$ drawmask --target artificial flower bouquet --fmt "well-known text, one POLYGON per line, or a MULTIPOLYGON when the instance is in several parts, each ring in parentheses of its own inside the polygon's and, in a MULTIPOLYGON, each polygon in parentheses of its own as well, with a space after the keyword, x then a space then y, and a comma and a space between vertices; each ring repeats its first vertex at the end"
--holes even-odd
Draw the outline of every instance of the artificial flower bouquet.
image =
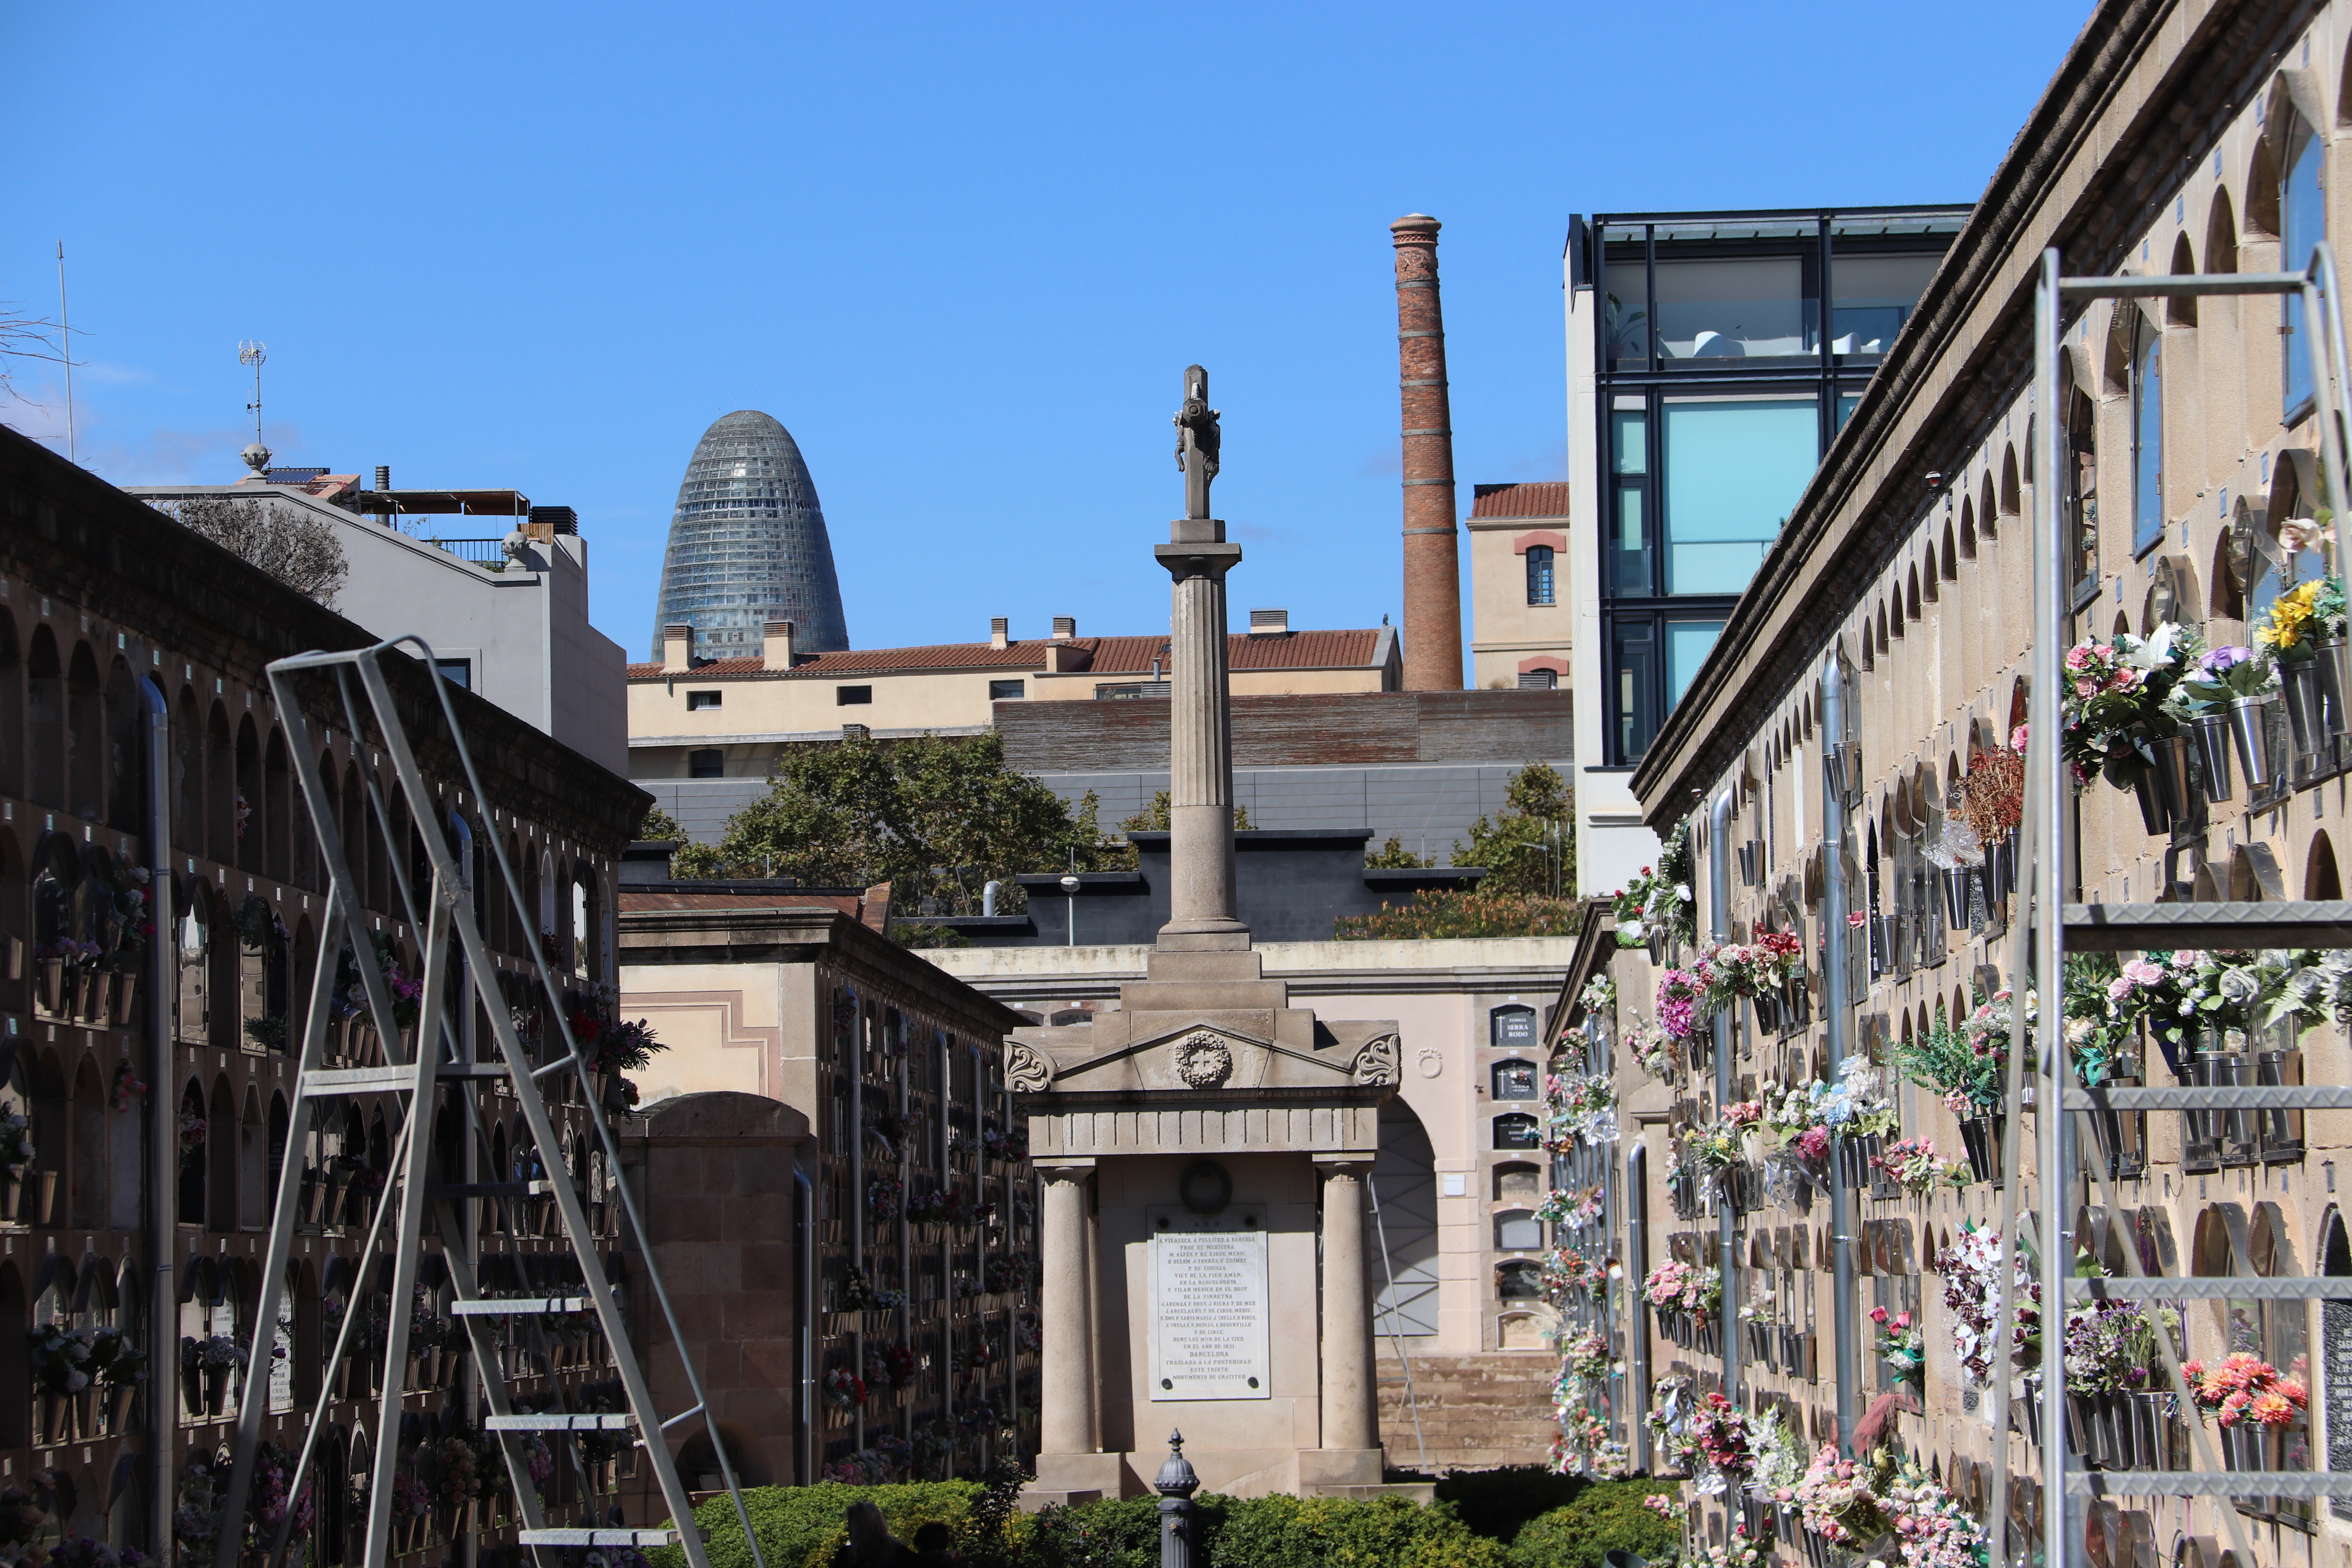
MULTIPOLYGON (((2157 1342, 2158 1318, 2134 1303, 2120 1301, 2094 1301, 2068 1310, 2062 1363, 2068 1391, 2075 1394, 2098 1395, 2140 1392, 2157 1386, 2159 1352, 2157 1342)), ((2159 1314, 2165 1331, 2178 1341, 2179 1313, 2167 1307, 2159 1314)))
POLYGON ((2279 595, 2272 606, 2268 622, 2257 630, 2257 639, 2279 659, 2297 662, 2315 657, 2317 643, 2344 637, 2347 620, 2345 585, 2339 578, 2325 577, 2309 580, 2279 595))
POLYGON ((1895 1528, 1881 1490, 1895 1480, 1894 1466, 1882 1448, 1858 1460, 1842 1458, 1833 1443, 1822 1445, 1793 1490, 1792 1500, 1801 1511, 1803 1528, 1843 1548, 1854 1549, 1874 1542, 1895 1528))
POLYGON ((1610 1079, 1598 1075, 1568 1074, 1549 1077, 1545 1087, 1551 1137, 1547 1141, 1555 1152, 1566 1152, 1578 1140, 1595 1146, 1616 1142, 1618 1136, 1615 1091, 1610 1079))
MULTIPOLYGON (((1988 1386, 1992 1381, 2000 1296, 2000 1234, 1996 1230, 1965 1222, 1957 1239, 1937 1253, 1934 1268, 1945 1285, 1945 1300, 1960 1363, 1974 1385, 1988 1386)), ((2041 1346, 2041 1287, 2031 1260, 2021 1247, 2011 1258, 2014 1288, 2018 1293, 2009 1361, 2021 1371, 2039 1365, 2041 1346)))
POLYGON ((1870 1161, 1912 1196, 1927 1196, 1940 1182, 1957 1188, 1968 1186, 1970 1177, 1966 1163, 1940 1160, 1932 1140, 1914 1139, 1895 1142, 1870 1161))
POLYGON ((1691 1416, 1690 1424, 1691 1439, 1711 1473, 1698 1482, 1696 1489, 1703 1495, 1714 1496, 1743 1484, 1752 1467, 1753 1458, 1747 1421, 1743 1414, 1721 1393, 1708 1393, 1691 1416))
POLYGON ((1579 993, 1579 1002, 1588 1014, 1600 1015, 1613 1014, 1618 998, 1614 979, 1605 973, 1596 974, 1590 978, 1579 993))
POLYGON ((1906 1080, 1939 1093, 1947 1108, 1960 1116, 1983 1116, 1997 1109, 2003 1095, 2006 1061, 2008 991, 2002 990, 1995 999, 1980 1000, 1967 1024, 1953 1028, 1939 1007, 1932 1026, 1925 1033, 1893 1046, 1893 1059, 1906 1080), (2003 1010, 1998 1031, 1993 1028, 1992 1008, 1997 1005, 2003 1010))
POLYGON ((2308 1405, 2308 1392, 2303 1382, 2282 1373, 2276 1367, 2248 1352, 2234 1352, 2216 1364, 2189 1360, 2181 1366, 2199 1411, 2213 1415, 2224 1429, 2249 1420, 2272 1428, 2288 1426, 2308 1405))
POLYGON ((2194 632, 2166 622, 2147 638, 2119 631, 2111 644, 2091 640, 2072 647, 2064 657, 2062 751, 2080 786, 2101 774, 2116 789, 2131 789, 2152 765, 2154 744, 2179 732, 2182 717, 2174 692, 2204 652, 2194 632))
POLYGON ((1885 1487, 1881 1509, 1890 1516, 1905 1568, 1983 1568, 1990 1561, 1988 1539, 1979 1521, 1967 1511, 1938 1480, 1913 1461, 1903 1460, 1885 1487))
POLYGON ((1924 1333, 1909 1311, 1890 1314, 1883 1305, 1874 1307, 1868 1316, 1876 1326, 1875 1352, 1888 1363, 1898 1380, 1924 1386, 1925 1370, 1924 1333))
POLYGON ((1677 1044, 1687 1044, 1701 1038, 1712 1016, 1712 1009, 1706 1005, 1705 988, 1696 975, 1679 968, 1667 968, 1660 977, 1655 990, 1655 1014, 1659 1029, 1668 1040, 1677 1044))
POLYGON ((1621 1040, 1622 1048, 1644 1072, 1662 1080, 1672 1081, 1676 1067, 1676 1058, 1674 1045, 1655 1025, 1637 1018, 1625 1026, 1621 1040))
POLYGON ((1671 1258, 1653 1270, 1643 1282, 1643 1297, 1655 1310, 1710 1313, 1717 1310, 1721 1300, 1721 1274, 1716 1267, 1704 1265, 1695 1266, 1671 1258))

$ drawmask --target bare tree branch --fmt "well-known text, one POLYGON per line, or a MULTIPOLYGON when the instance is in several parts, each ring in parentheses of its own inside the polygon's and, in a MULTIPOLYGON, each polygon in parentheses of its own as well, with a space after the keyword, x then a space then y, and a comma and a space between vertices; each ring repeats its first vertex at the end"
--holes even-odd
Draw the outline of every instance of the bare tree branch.
POLYGON ((59 331, 57 321, 23 314, 0 305, 0 393, 12 392, 12 360, 31 359, 58 363, 67 363, 51 334, 59 331))
POLYGON ((349 563, 332 524, 289 505, 267 498, 202 497, 159 504, 158 508, 189 529, 220 545, 266 573, 331 608, 349 573, 349 563))

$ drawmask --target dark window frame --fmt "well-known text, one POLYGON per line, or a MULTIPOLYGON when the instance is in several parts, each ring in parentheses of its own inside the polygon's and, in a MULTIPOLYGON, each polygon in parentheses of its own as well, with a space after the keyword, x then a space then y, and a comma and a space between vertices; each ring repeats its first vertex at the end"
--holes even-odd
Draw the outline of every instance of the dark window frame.
POLYGON ((860 685, 839 685, 835 687, 836 707, 872 705, 874 688, 869 684, 860 685))

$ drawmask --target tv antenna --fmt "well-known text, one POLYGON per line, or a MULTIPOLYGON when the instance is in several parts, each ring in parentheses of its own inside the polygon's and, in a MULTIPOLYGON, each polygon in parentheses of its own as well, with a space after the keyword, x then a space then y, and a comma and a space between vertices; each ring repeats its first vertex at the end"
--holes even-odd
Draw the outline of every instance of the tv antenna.
POLYGON ((60 357, 64 365, 67 433, 69 462, 77 460, 73 394, 71 381, 72 367, 69 319, 67 304, 65 255, 61 237, 57 242, 57 253, 60 317, 60 357))
POLYGON ((257 475, 265 475, 273 454, 261 441, 261 367, 266 362, 266 345, 259 340, 249 340, 239 342, 239 363, 253 367, 255 388, 253 401, 247 405, 254 417, 255 439, 242 453, 243 459, 257 475))

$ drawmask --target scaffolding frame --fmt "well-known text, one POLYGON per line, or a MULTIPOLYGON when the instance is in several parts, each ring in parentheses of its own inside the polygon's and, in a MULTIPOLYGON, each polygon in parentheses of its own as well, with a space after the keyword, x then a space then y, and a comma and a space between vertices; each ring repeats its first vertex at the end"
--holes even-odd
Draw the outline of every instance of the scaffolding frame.
MULTIPOLYGON (((562 984, 541 943, 531 943, 531 971, 563 1049, 534 1066, 504 998, 489 979, 497 971, 473 907, 466 874, 441 826, 444 814, 420 767, 384 662, 412 647, 433 686, 446 738, 474 800, 488 801, 447 683, 425 639, 409 634, 349 651, 299 654, 267 667, 329 882, 285 1147, 305 1148, 316 1101, 362 1092, 394 1092, 404 1101, 387 1175, 288 1486, 289 1505, 267 1552, 282 1565, 301 1488, 310 1476, 337 1368, 353 1350, 354 1330, 392 1229, 391 1296, 363 1540, 362 1568, 386 1568, 404 1401, 403 1375, 428 1208, 432 1209, 457 1319, 466 1331, 488 1433, 498 1440, 520 1515, 517 1541, 545 1565, 556 1549, 681 1546, 689 1568, 709 1568, 708 1553, 667 1440, 670 1431, 700 1419, 757 1568, 767 1568, 723 1437, 656 1263, 651 1237, 605 1116, 592 1114, 611 1183, 694 1403, 661 1418, 539 1085, 568 1066, 590 1105, 589 1058, 564 1013, 562 984), (514 1195, 515 1183, 436 1182, 432 1172, 438 1090, 448 1088, 467 1168, 487 1142, 477 1093, 494 1082, 509 1085, 548 1180, 525 1184, 530 1196, 551 1197, 583 1285, 580 1294, 487 1299, 480 1291, 478 1236, 457 1207, 466 1198, 514 1195), (305 696, 340 716, 352 737, 376 736, 430 869, 429 886, 413 887, 380 767, 362 774, 373 831, 382 835, 400 905, 423 942, 423 989, 413 1039, 400 1026, 308 726, 305 696), (635 1430, 672 1521, 668 1529, 550 1528, 527 1467, 526 1437, 635 1430), (610 1349, 627 1406, 625 1412, 517 1412, 494 1349, 493 1319, 593 1313, 610 1349), (388 1066, 331 1069, 322 1064, 343 952, 349 951, 388 1066), (498 1059, 475 1060, 461 1017, 476 1006, 492 1026, 498 1059)), ((237 1563, 269 1381, 262 1335, 275 1336, 299 1215, 299 1181, 278 1182, 226 1491, 213 1540, 215 1568, 237 1563)), ((490 859, 525 931, 538 929, 520 877, 498 835, 487 834, 490 859)))

